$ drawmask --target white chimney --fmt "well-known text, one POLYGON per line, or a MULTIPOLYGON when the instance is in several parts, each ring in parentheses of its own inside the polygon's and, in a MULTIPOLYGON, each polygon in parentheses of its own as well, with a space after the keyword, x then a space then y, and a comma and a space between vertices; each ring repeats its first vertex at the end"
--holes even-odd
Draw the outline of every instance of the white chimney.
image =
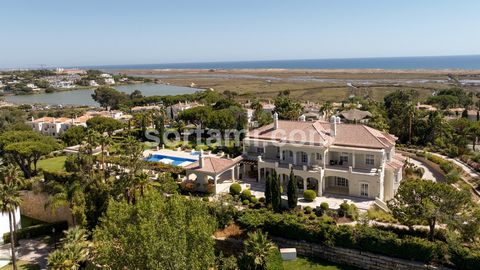
POLYGON ((331 116, 330 121, 330 126, 331 124, 330 130, 331 128, 330 133, 330 135, 333 137, 337 136, 336 135, 336 131, 337 117, 335 116, 331 116))
POLYGON ((274 124, 274 128, 275 130, 278 129, 278 114, 276 111, 273 115, 274 124))
POLYGON ((199 159, 199 164, 200 168, 203 168, 204 166, 204 160, 203 149, 200 150, 199 159))
POLYGON ((302 114, 299 118, 300 121, 305 122, 306 120, 306 118, 304 114, 302 114))

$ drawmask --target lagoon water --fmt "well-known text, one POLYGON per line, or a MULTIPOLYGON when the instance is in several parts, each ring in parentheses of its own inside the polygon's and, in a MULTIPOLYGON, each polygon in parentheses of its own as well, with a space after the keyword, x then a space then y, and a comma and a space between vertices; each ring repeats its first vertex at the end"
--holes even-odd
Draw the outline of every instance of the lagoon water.
MULTIPOLYGON (((32 104, 37 103, 55 105, 80 105, 99 106, 92 98, 93 88, 91 89, 87 89, 67 91, 58 92, 46 94, 46 93, 29 95, 9 96, 4 97, 6 101, 18 104, 32 104)), ((163 95, 172 95, 193 93, 200 90, 193 88, 176 86, 159 84, 133 84, 129 85, 125 85, 113 86, 118 90, 128 94, 133 92, 135 90, 140 90, 144 96, 163 95)))

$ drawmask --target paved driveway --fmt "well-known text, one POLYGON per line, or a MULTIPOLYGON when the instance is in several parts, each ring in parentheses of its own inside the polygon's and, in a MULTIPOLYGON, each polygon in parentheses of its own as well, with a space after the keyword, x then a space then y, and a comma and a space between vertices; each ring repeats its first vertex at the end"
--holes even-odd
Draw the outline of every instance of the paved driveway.
MULTIPOLYGON (((19 240, 20 246, 16 248, 17 254, 17 259, 27 261, 32 263, 37 264, 42 268, 40 269, 46 269, 47 263, 47 257, 49 253, 52 249, 52 247, 48 245, 40 238, 34 239, 19 240)), ((0 258, 10 258, 10 244, 4 244, 0 246, 0 258)))

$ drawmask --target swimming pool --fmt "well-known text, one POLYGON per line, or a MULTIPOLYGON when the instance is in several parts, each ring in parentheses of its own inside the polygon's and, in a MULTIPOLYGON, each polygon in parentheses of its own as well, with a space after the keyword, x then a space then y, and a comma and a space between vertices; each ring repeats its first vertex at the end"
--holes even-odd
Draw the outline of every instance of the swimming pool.
POLYGON ((180 157, 170 156, 158 154, 154 154, 146 159, 147 161, 154 162, 161 162, 166 164, 170 164, 176 166, 185 166, 197 161, 196 159, 192 159, 180 157))

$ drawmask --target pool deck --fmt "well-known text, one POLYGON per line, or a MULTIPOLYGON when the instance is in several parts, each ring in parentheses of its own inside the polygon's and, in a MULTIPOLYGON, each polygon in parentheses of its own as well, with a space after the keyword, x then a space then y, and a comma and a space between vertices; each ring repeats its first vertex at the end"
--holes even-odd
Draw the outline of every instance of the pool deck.
POLYGON ((143 152, 143 156, 147 158, 148 157, 151 155, 161 155, 175 157, 183 158, 188 159, 193 159, 198 160, 198 155, 191 155, 191 152, 181 151, 183 150, 178 151, 167 149, 162 149, 158 150, 146 150, 143 152))

